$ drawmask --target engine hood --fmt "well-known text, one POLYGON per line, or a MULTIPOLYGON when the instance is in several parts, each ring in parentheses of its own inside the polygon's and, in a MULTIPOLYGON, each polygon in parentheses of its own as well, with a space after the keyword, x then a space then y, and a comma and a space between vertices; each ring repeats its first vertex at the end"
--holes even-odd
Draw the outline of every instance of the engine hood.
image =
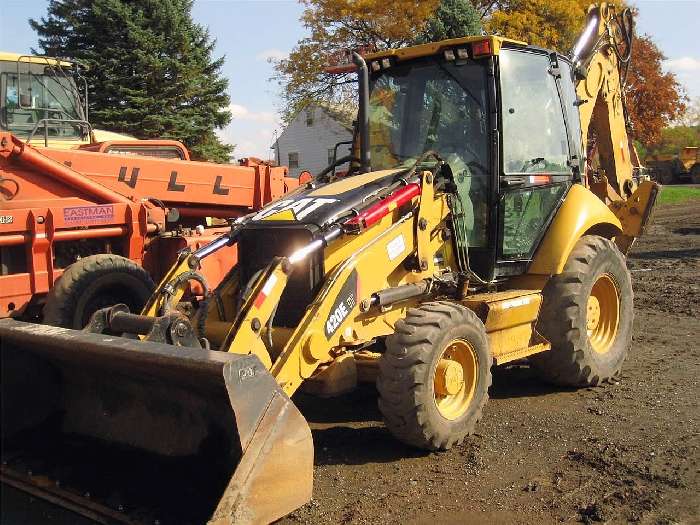
POLYGON ((286 225, 299 224, 320 228, 324 226, 353 209, 361 208, 365 202, 379 191, 395 182, 406 171, 402 169, 392 169, 351 176, 330 183, 304 186, 285 196, 281 199, 271 203, 253 216, 248 224, 255 228, 262 226, 286 225))

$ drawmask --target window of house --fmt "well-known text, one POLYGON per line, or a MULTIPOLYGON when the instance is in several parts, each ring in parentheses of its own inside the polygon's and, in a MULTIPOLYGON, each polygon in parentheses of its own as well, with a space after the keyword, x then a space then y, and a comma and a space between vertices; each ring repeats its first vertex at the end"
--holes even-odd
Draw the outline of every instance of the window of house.
POLYGON ((313 111, 309 110, 307 110, 306 113, 306 124, 309 128, 310 127, 313 125, 313 111))
POLYGON ((328 165, 330 165, 334 162, 335 158, 335 148, 329 148, 328 151, 328 165))
POLYGON ((292 152, 288 153, 288 165, 290 169, 297 169, 299 166, 299 153, 297 152, 292 152))

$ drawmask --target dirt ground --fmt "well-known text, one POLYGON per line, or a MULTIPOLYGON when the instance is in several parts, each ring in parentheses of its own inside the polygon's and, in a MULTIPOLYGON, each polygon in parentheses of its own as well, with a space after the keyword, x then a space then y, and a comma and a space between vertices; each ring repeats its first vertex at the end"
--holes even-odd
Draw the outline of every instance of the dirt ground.
POLYGON ((372 388, 323 403, 311 398, 295 399, 312 426, 316 455, 314 500, 285 519, 281 523, 489 523, 500 524, 580 522, 663 524, 700 523, 700 414, 698 403, 700 368, 700 203, 660 207, 646 236, 638 241, 629 259, 636 296, 635 334, 631 351, 619 382, 602 387, 573 390, 554 388, 537 380, 526 366, 495 369, 491 397, 475 435, 448 452, 425 455, 397 443, 383 427, 372 388))
MULTIPOLYGON (((344 397, 323 401, 301 395, 294 398, 312 427, 316 453, 314 500, 281 521, 285 525, 300 523, 470 523, 517 524, 567 522, 636 523, 651 524, 700 523, 700 491, 698 383, 700 375, 700 279, 700 203, 660 207, 647 235, 637 243, 629 259, 636 295, 635 335, 627 364, 619 381, 613 385, 577 390, 554 388, 537 380, 526 365, 495 369, 491 397, 475 435, 448 452, 432 454, 419 453, 395 441, 382 424, 373 388, 366 388, 344 397)), ((39 523, 88 523, 74 515, 4 488, 0 523, 13 525, 39 523)))

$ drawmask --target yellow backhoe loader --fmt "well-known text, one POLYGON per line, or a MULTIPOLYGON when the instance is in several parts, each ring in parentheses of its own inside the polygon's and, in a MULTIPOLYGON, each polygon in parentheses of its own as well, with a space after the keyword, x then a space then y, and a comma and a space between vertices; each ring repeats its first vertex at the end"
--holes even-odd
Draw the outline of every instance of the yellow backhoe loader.
POLYGON ((500 37, 478 35, 352 58, 359 82, 359 111, 353 152, 349 174, 339 176, 331 165, 293 193, 232 224, 230 233, 195 252, 184 251, 141 313, 131 313, 122 305, 98 311, 83 332, 2 319, 2 480, 7 483, 60 502, 101 521, 180 523, 261 523, 275 520, 310 500, 314 450, 309 427, 289 398, 300 388, 321 395, 335 395, 365 381, 376 381, 380 408, 389 431, 402 441, 427 450, 446 450, 472 432, 488 399, 492 366, 527 358, 546 380, 565 385, 594 385, 616 378, 626 358, 632 330, 633 294, 624 256, 649 220, 659 186, 634 178, 621 89, 632 35, 629 13, 603 3, 589 9, 586 29, 569 57, 500 37), (199 301, 188 292, 190 281, 202 282, 200 262, 221 247, 237 244, 241 260, 217 288, 199 301), (585 146, 594 133, 601 166, 593 171, 586 161, 585 146))

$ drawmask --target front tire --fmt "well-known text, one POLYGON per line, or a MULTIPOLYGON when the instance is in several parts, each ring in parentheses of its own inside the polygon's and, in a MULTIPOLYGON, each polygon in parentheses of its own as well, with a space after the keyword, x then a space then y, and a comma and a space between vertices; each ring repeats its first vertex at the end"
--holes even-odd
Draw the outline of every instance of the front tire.
POLYGON ((129 259, 114 254, 98 254, 83 258, 68 267, 50 290, 43 311, 43 322, 50 325, 81 330, 89 321, 93 313, 99 309, 121 303, 127 305, 131 312, 139 313, 151 295, 155 285, 148 273, 141 267, 129 259))
POLYGON ((447 302, 430 302, 408 311, 407 318, 396 322, 395 333, 386 339, 386 351, 380 360, 377 386, 379 393, 379 406, 387 427, 394 436, 404 443, 427 450, 445 450, 462 441, 465 436, 472 433, 488 399, 488 389, 491 384, 491 370, 492 360, 483 323, 472 311, 460 305, 447 302))
POLYGON ((542 377, 552 383, 568 386, 580 386, 595 385, 612 379, 617 376, 627 355, 631 339, 633 319, 633 294, 630 275, 623 256, 612 241, 598 236, 583 236, 575 246, 566 263, 562 273, 551 278, 543 291, 544 299, 537 326, 539 332, 552 343, 552 350, 530 357, 531 362, 542 377))

